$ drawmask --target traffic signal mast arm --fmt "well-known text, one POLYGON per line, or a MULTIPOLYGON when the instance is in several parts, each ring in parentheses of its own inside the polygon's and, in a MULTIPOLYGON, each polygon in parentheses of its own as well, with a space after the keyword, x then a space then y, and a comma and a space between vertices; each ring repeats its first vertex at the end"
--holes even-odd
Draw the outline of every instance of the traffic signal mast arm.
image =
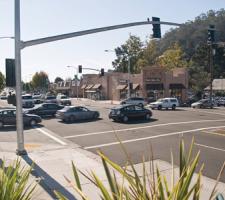
POLYGON ((118 29, 130 27, 135 26, 145 25, 152 24, 160 24, 177 26, 181 26, 183 24, 174 23, 170 22, 166 22, 160 21, 161 22, 152 21, 146 20, 148 21, 136 22, 130 23, 117 25, 104 27, 100 28, 91 29, 82 31, 75 32, 59 35, 48 37, 33 40, 25 41, 20 41, 20 47, 21 49, 26 47, 36 45, 45 43, 50 42, 66 39, 74 37, 83 36, 83 35, 92 34, 100 32, 108 31, 118 29))

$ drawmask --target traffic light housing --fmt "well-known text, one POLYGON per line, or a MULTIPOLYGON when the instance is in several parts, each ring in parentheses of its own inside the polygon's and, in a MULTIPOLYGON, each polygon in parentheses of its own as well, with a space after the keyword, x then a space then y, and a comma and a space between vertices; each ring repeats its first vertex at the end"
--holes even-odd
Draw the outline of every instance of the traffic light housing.
POLYGON ((6 74, 6 86, 9 87, 15 87, 16 85, 15 69, 15 59, 7 59, 5 60, 6 74))
POLYGON ((152 17, 152 19, 153 25, 152 23, 153 27, 152 31, 153 29, 153 38, 161 38, 161 29, 160 24, 160 18, 156 17, 152 17), (155 24, 154 22, 159 22, 159 23, 155 24))
POLYGON ((78 72, 81 73, 82 73, 82 65, 78 65, 78 72))
POLYGON ((215 26, 213 25, 209 25, 208 32, 208 36, 207 40, 210 44, 211 43, 215 42, 215 26))
POLYGON ((100 76, 104 76, 104 68, 101 68, 100 72, 100 76))

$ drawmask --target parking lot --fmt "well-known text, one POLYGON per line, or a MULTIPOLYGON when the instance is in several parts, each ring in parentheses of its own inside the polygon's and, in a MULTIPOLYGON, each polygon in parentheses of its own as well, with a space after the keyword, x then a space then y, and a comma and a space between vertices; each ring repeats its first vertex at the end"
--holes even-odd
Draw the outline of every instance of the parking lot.
MULTIPOLYGON (((44 118, 42 122, 42 126, 35 128, 39 133, 38 137, 42 136, 47 137, 49 141, 58 143, 64 145, 71 143, 77 144, 86 150, 95 153, 99 148, 113 160, 123 166, 126 162, 126 157, 121 147, 120 140, 123 143, 133 162, 138 163, 142 162, 144 156, 147 161, 151 155, 151 147, 153 150, 154 159, 159 159, 167 161, 171 161, 171 152, 173 152, 175 163, 178 163, 179 155, 179 140, 183 137, 188 146, 194 136, 195 141, 194 152, 201 151, 201 162, 205 163, 204 174, 211 178, 216 178, 222 165, 225 160, 225 107, 210 109, 202 109, 180 108, 174 111, 170 110, 153 110, 153 115, 150 121, 146 120, 133 121, 125 123, 114 122, 108 119, 108 114, 113 105, 108 102, 104 103, 89 101, 82 101, 73 99, 73 105, 83 105, 89 108, 100 112, 100 118, 93 121, 80 121, 73 123, 65 123, 55 118, 44 118)), ((222 181, 225 182, 225 174, 222 174, 222 181)))

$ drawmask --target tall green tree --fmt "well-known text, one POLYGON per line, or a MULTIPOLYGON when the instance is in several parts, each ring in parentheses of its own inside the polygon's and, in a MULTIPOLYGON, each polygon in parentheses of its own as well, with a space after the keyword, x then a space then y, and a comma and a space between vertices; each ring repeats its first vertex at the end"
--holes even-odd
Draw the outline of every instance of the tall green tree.
POLYGON ((130 69, 131 73, 138 73, 142 70, 141 69, 137 64, 139 59, 143 57, 143 43, 142 43, 140 38, 136 36, 132 35, 131 34, 129 38, 124 44, 119 47, 116 48, 115 51, 117 57, 112 63, 112 64, 115 69, 115 71, 127 73, 125 72, 128 72, 128 59, 130 59, 130 69))
POLYGON ((184 57, 184 53, 181 48, 176 42, 172 47, 165 51, 162 55, 158 57, 157 62, 158 65, 170 70, 171 69, 175 68, 186 67, 188 66, 188 62, 186 61, 184 57))
POLYGON ((5 78, 3 74, 2 73, 1 71, 0 74, 0 91, 2 91, 4 89, 5 85, 5 78))
POLYGON ((56 83, 64 81, 61 77, 56 77, 54 81, 54 83, 56 83))
POLYGON ((33 75, 31 83, 34 89, 39 90, 46 90, 48 87, 49 83, 49 79, 47 73, 43 71, 39 71, 41 72, 37 72, 33 75))
POLYGON ((156 64, 156 58, 160 56, 159 49, 160 49, 159 46, 159 42, 156 40, 151 40, 146 42, 146 46, 143 51, 143 57, 138 60, 138 64, 139 68, 142 68, 147 66, 151 66, 156 64))

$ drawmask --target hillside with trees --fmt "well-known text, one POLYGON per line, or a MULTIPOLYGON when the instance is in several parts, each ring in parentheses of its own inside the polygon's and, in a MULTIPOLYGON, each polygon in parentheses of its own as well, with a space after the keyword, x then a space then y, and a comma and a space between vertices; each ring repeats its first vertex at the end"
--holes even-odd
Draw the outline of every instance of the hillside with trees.
MULTIPOLYGON (((209 67, 209 47, 207 43, 208 31, 209 25, 215 25, 216 30, 215 35, 215 43, 225 42, 225 10, 222 9, 218 11, 209 10, 206 14, 201 14, 195 18, 195 20, 186 22, 180 27, 172 29, 165 34, 161 40, 149 39, 148 41, 142 42, 139 37, 131 35, 127 41, 121 46, 116 48, 115 51, 117 57, 113 63, 115 71, 127 72, 128 61, 128 57, 130 57, 131 69, 131 73, 139 73, 144 66, 151 66, 156 64, 169 70, 175 67, 187 67, 189 70, 189 78, 190 88, 196 92, 200 92, 208 85, 210 80, 209 67)), ((225 47, 219 43, 212 46, 215 50, 215 54, 213 58, 213 78, 225 78, 225 47)))

